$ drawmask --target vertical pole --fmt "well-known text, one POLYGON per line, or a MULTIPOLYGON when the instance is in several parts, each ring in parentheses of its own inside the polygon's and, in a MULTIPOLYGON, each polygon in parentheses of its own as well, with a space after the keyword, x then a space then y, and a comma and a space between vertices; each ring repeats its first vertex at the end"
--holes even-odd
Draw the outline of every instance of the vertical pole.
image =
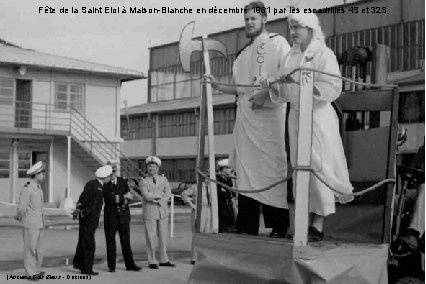
POLYGON ((66 199, 67 198, 71 195, 71 137, 69 134, 67 137, 67 190, 68 188, 67 193, 66 199))
MULTIPOLYGON (((207 109, 208 134, 209 156, 209 175, 210 179, 215 179, 215 161, 214 138, 214 131, 213 108, 213 102, 212 89, 210 84, 207 84, 206 87, 207 109)), ((214 233, 218 232, 218 211, 217 190, 216 183, 210 182, 211 194, 210 193, 211 199, 212 223, 212 229, 214 233)), ((210 64, 209 53, 205 46, 204 42, 207 38, 204 34, 203 39, 203 59, 206 73, 210 75, 210 64)))
POLYGON ((170 223, 171 221, 170 228, 171 226, 170 231, 170 238, 173 238, 174 236, 174 196, 172 193, 171 198, 171 212, 170 223))
MULTIPOLYGON (((200 109, 199 122, 198 127, 199 125, 198 145, 197 162, 197 166, 200 170, 204 170, 204 163, 205 141, 205 133, 206 111, 206 93, 205 91, 206 85, 202 85, 201 88, 202 90, 200 98, 200 109)), ((197 180, 197 208, 195 224, 195 231, 200 234, 201 230, 201 224, 200 222, 201 218, 202 202, 204 193, 202 189, 203 189, 203 180, 199 173, 196 174, 197 180)))
POLYGON ((12 139, 12 141, 10 151, 10 162, 11 160, 10 167, 11 186, 10 188, 11 192, 11 196, 10 201, 11 203, 15 204, 16 200, 17 183, 18 179, 18 153, 17 149, 18 145, 18 139, 12 139))
MULTIPOLYGON (((297 166, 307 167, 311 166, 312 129, 313 79, 314 73, 310 71, 302 71, 300 73, 300 88, 298 122, 299 120, 297 143, 297 166)), ((296 171, 295 176, 296 193, 295 206, 295 218, 294 222, 295 226, 294 246, 307 246, 308 216, 309 192, 310 179, 311 173, 307 171, 296 171)))

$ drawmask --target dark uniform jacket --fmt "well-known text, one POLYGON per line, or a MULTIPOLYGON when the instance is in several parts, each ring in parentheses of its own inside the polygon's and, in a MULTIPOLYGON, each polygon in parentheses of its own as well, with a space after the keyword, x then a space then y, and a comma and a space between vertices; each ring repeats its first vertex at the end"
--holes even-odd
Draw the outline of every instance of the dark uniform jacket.
POLYGON ((99 223, 99 219, 103 204, 103 187, 101 183, 96 179, 88 182, 86 184, 83 191, 80 196, 77 204, 77 208, 82 210, 82 217, 80 218, 80 222, 97 227, 99 223))
MULTIPOLYGON (((232 196, 233 198, 232 192, 223 187, 219 184, 217 185, 218 197, 218 203, 221 204, 227 205, 228 204, 232 204, 232 196)), ((216 175, 216 180, 230 187, 234 186, 233 185, 232 179, 228 177, 225 177, 221 175, 216 175)))
POLYGON ((104 187, 103 196, 105 204, 104 213, 104 220, 105 224, 111 224, 130 223, 130 212, 128 204, 125 201, 124 195, 130 191, 129 187, 126 181, 122 177, 117 177, 117 184, 115 184, 111 181, 105 184, 104 187), (116 201, 116 196, 118 196, 118 204, 116 201))

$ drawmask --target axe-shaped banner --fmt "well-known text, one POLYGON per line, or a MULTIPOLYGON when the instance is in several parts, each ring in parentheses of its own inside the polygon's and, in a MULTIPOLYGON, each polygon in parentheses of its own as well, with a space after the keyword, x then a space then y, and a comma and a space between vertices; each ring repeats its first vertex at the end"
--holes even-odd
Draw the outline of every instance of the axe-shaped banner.
MULTIPOLYGON (((193 21, 185 26, 181 33, 179 44, 179 51, 182 67, 185 72, 190 72, 191 56, 194 51, 202 51, 203 55, 204 69, 206 74, 210 74, 210 64, 209 51, 216 51, 227 57, 227 52, 226 48, 220 41, 209 39, 205 35, 199 40, 193 40, 193 33, 195 22, 193 21)), ((213 100, 211 84, 206 84, 202 87, 203 92, 201 96, 200 107, 200 115, 197 164, 198 168, 203 169, 204 155, 204 141, 205 135, 204 131, 206 103, 207 100, 207 111, 209 158, 209 174, 211 179, 216 179, 215 174, 215 162, 214 139, 213 100)), ((211 231, 218 232, 218 211, 217 188, 215 183, 211 182, 210 185, 210 196, 212 216, 212 226, 211 231)), ((200 228, 205 226, 200 226, 201 218, 202 194, 209 194, 209 192, 202 192, 202 178, 197 174, 197 188, 198 192, 197 199, 197 212, 196 231, 200 232, 200 228)))

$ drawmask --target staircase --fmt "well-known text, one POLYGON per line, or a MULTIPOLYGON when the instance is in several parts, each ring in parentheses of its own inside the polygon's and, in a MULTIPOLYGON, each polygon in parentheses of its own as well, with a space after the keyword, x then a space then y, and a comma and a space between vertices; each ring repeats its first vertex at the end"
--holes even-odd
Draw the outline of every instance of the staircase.
POLYGON ((94 170, 112 160, 120 160, 120 171, 122 177, 142 177, 143 175, 142 171, 127 157, 120 151, 118 142, 112 142, 104 135, 78 111, 72 108, 70 109, 70 134, 72 138, 71 148, 75 156, 79 158, 88 168, 94 170))

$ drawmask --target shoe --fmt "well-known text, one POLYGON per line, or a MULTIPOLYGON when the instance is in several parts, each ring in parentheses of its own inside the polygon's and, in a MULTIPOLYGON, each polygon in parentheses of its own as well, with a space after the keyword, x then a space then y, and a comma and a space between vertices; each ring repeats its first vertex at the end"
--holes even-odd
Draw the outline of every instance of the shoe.
POLYGON ((115 271, 115 269, 113 269, 109 268, 108 271, 112 273, 116 272, 115 271))
POLYGON ((196 261, 195 260, 191 260, 190 264, 191 262, 191 265, 195 265, 196 261))
POLYGON ((131 271, 140 271, 142 268, 138 266, 135 265, 135 266, 128 268, 126 268, 126 270, 131 271))
POLYGON ((99 275, 99 272, 91 271, 87 271, 89 272, 82 271, 81 274, 95 276, 99 275))
POLYGON ((241 232, 237 229, 233 227, 232 227, 226 230, 228 231, 226 232, 231 233, 237 233, 241 232))
POLYGON ((43 272, 42 270, 39 274, 40 276, 44 276, 45 274, 44 270, 43 272))
POLYGON ((159 269, 159 266, 156 264, 149 264, 149 268, 152 269, 159 269))
POLYGON ((159 266, 160 266, 175 267, 176 265, 171 263, 170 261, 165 263, 160 263, 159 266))
POLYGON ((81 268, 77 265, 74 264, 73 267, 73 269, 81 270, 81 268))
POLYGON ((324 233, 317 230, 315 227, 311 226, 308 229, 308 241, 311 242, 317 242, 322 241, 324 237, 324 233))

